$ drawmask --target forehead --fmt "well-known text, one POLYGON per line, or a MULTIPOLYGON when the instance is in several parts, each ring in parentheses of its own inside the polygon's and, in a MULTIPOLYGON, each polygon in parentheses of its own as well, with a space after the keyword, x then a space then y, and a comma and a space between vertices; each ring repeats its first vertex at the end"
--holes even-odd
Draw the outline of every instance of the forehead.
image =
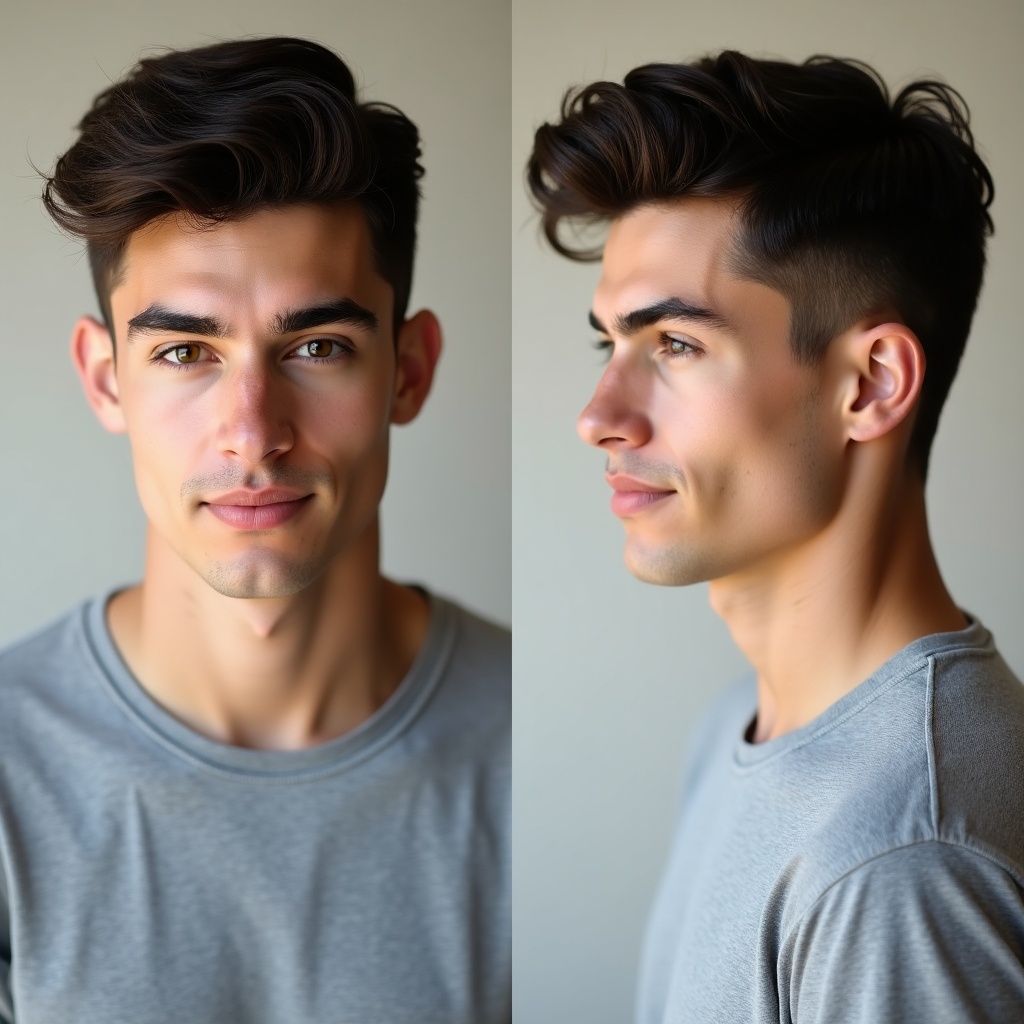
POLYGON ((196 226, 181 214, 168 215, 151 222, 131 235, 111 298, 116 319, 127 318, 155 301, 174 301, 207 307, 213 305, 265 311, 266 307, 296 306, 316 298, 350 297, 379 312, 392 301, 391 288, 376 271, 370 231, 361 207, 348 203, 332 205, 296 205, 260 211, 247 217, 210 226, 196 226))
POLYGON ((702 198, 684 198, 668 202, 641 206, 613 221, 604 248, 601 279, 595 297, 595 309, 602 305, 641 307, 656 294, 660 297, 676 294, 681 288, 689 299, 711 299, 724 277, 731 277, 729 259, 739 219, 736 203, 702 198))
POLYGON ((640 207, 613 221, 604 249, 601 276, 594 298, 594 311, 599 320, 609 325, 617 316, 673 297, 720 314, 733 325, 739 337, 763 338, 767 333, 788 337, 791 303, 779 292, 763 284, 739 276, 734 268, 735 244, 741 224, 738 201, 689 197, 640 207))
POLYGON ((691 268, 701 265, 717 265, 726 260, 741 218, 736 202, 699 197, 686 197, 670 201, 641 205, 613 221, 605 251, 605 271, 619 278, 639 261, 669 262, 673 267, 691 268))

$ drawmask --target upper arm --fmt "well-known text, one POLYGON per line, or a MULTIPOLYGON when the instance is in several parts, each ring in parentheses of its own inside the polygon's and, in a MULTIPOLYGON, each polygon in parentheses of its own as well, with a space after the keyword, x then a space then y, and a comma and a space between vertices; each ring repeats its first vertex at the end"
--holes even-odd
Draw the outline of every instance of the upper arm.
POLYGON ((802 918, 784 944, 780 961, 780 1000, 796 1024, 855 1024, 971 1022, 1018 1022, 1024 1019, 1024 901, 1020 887, 1008 872, 984 856, 966 848, 938 842, 925 842, 897 849, 864 864, 832 885, 802 918))

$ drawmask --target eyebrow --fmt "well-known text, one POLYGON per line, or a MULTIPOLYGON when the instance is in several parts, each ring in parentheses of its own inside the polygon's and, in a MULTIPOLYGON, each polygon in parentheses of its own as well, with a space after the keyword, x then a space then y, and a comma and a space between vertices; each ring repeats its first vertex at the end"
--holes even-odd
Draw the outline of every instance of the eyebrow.
MULTIPOLYGON (((350 299, 345 298, 286 311, 275 315, 270 329, 276 334, 287 334, 335 323, 348 325, 372 332, 379 328, 379 320, 373 312, 350 299)), ((136 335, 148 333, 179 333, 220 338, 231 337, 232 327, 215 317, 173 310, 156 302, 128 321, 127 341, 131 341, 136 335)))
MULTIPOLYGON (((664 320, 671 320, 692 322, 718 330, 734 332, 732 324, 722 315, 711 309, 694 304, 678 297, 670 297, 629 312, 617 315, 613 322, 613 327, 618 334, 625 336, 634 335, 651 326, 664 320)), ((591 310, 588 319, 591 327, 602 333, 609 334, 608 330, 591 310)))
POLYGON ((182 333, 221 338, 229 336, 230 331, 228 326, 213 316, 199 315, 173 310, 159 304, 154 303, 128 321, 128 328, 126 337, 129 342, 138 334, 165 332, 182 333))
POLYGON ((377 331, 379 324, 378 318, 373 312, 352 300, 345 298, 333 301, 283 312, 274 317, 272 330, 278 334, 287 334, 330 324, 344 324, 371 332, 377 331))

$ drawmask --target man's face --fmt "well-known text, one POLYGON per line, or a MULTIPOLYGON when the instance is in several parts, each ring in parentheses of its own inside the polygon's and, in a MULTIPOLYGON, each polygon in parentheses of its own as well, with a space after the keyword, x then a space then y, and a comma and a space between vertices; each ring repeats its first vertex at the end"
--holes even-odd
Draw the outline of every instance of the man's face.
POLYGON ((614 490, 612 508, 626 527, 626 565, 641 579, 662 584, 686 584, 758 569, 794 550, 833 516, 840 500, 842 447, 829 424, 827 361, 820 368, 797 364, 790 349, 790 303, 777 291, 734 275, 729 258, 737 221, 734 205, 706 199, 688 199, 637 209, 613 223, 604 253, 603 273, 594 298, 593 323, 609 343, 610 359, 593 397, 578 419, 581 437, 607 454, 607 478, 614 490))
POLYGON ((174 215, 136 231, 128 243, 121 279, 110 295, 117 341, 116 393, 131 445, 138 491, 152 530, 215 590, 231 597, 282 597, 296 592, 315 580, 334 556, 372 534, 386 480, 389 429, 396 386, 396 357, 392 324, 392 288, 374 270, 368 229, 362 212, 355 205, 286 207, 199 231, 174 215))

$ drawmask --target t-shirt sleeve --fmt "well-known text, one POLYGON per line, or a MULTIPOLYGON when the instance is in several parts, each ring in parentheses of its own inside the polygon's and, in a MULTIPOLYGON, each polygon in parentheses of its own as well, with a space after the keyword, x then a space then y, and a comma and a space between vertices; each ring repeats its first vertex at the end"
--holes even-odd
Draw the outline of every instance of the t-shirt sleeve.
POLYGON ((780 1015, 796 1024, 947 1024, 975 1022, 1017 1024, 1024 1020, 1024 902, 1021 889, 1010 873, 979 852, 934 840, 904 847, 865 863, 832 885, 801 918, 779 951, 780 1015))

